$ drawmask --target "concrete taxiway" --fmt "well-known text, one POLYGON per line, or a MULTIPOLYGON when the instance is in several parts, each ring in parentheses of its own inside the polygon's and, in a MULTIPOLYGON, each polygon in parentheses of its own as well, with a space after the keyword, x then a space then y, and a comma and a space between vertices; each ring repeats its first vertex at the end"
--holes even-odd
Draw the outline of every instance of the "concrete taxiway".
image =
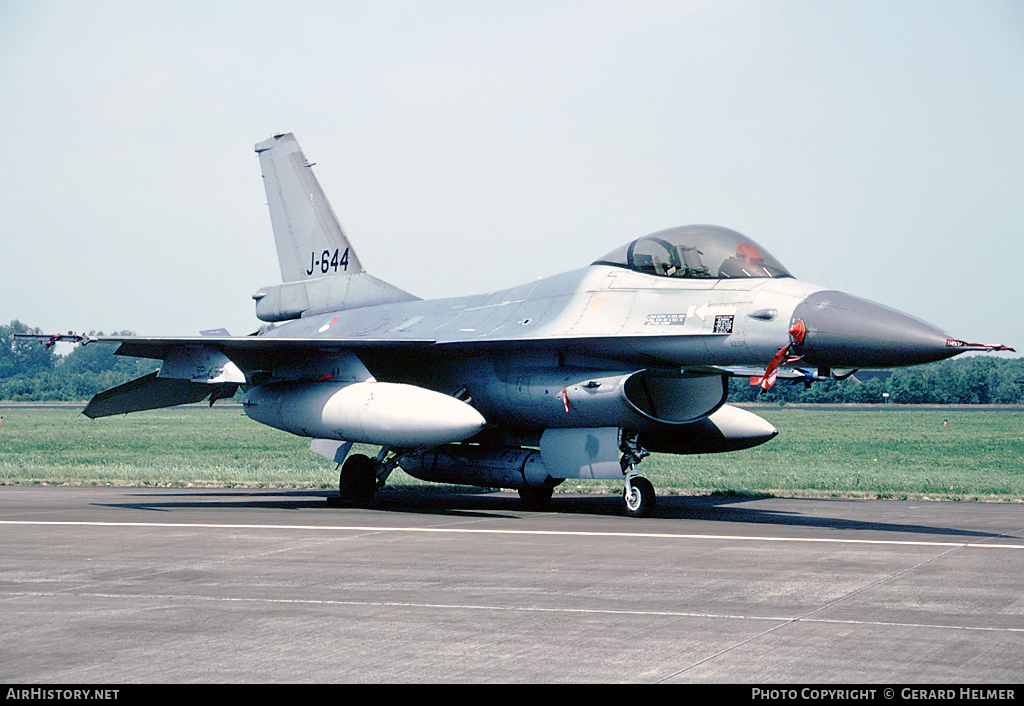
POLYGON ((0 680, 7 683, 266 682, 484 682, 1015 683, 1024 680, 1024 510, 1021 504, 661 497, 656 517, 640 520, 621 517, 617 497, 556 495, 549 512, 525 511, 513 494, 384 490, 379 508, 331 507, 322 491, 40 487, 0 486, 0 680))

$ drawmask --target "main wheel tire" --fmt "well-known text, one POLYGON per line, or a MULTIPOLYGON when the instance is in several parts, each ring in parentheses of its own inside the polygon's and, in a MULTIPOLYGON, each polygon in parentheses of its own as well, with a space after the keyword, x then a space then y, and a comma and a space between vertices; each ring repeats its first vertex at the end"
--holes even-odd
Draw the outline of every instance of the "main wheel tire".
POLYGON ((341 469, 339 481, 339 489, 342 496, 353 499, 359 503, 367 503, 371 501, 376 491, 376 462, 368 456, 361 454, 354 454, 346 459, 341 469))
POLYGON ((656 496, 653 485, 646 479, 642 477, 635 477, 630 480, 631 492, 627 494, 626 490, 623 491, 623 497, 625 514, 632 517, 647 517, 653 512, 656 502, 656 496))

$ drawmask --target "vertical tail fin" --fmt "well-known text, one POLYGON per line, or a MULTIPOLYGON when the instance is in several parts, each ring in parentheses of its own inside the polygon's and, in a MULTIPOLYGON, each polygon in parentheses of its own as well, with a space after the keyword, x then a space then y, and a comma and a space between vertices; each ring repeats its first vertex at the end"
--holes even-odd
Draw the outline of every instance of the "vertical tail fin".
POLYGON ((256 145, 262 169, 283 284, 265 287, 255 294, 257 317, 264 321, 275 322, 339 310, 416 300, 416 297, 365 272, 348 239, 294 136, 289 133, 277 135, 256 145))
POLYGON ((292 133, 277 135, 256 145, 261 165, 283 281, 291 282, 334 275, 361 273, 363 269, 359 260, 301 149, 292 133))

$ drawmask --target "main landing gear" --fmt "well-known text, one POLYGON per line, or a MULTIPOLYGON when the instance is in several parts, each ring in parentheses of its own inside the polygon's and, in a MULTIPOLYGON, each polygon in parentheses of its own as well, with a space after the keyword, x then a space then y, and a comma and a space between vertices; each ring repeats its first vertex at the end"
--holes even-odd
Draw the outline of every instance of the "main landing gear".
POLYGON ((554 489, 558 481, 550 483, 546 483, 542 486, 538 487, 524 487, 517 490, 518 494, 524 507, 531 510, 546 510, 550 504, 554 489))
MULTIPOLYGON (((352 454, 347 457, 341 467, 339 479, 340 499, 364 507, 372 505, 376 492, 383 487, 388 476, 398 465, 399 455, 384 447, 375 459, 362 454, 352 454)), ((646 517, 653 513, 656 502, 656 493, 651 482, 637 474, 637 464, 650 453, 640 445, 636 435, 623 433, 619 449, 622 453, 619 460, 623 475, 624 487, 622 496, 624 513, 632 517, 646 517)), ((549 479, 544 485, 524 487, 518 491, 525 508, 538 510, 546 508, 550 502, 554 486, 561 482, 549 479)))
POLYGON ((362 454, 352 454, 347 457, 341 467, 339 479, 340 498, 351 500, 363 508, 372 505, 376 491, 383 487, 388 476, 397 466, 398 456, 385 447, 381 449, 376 459, 362 454))
POLYGON ((377 489, 377 465, 374 459, 362 454, 351 454, 344 462, 341 468, 339 480, 339 489, 342 497, 352 500, 361 506, 370 505, 377 489))

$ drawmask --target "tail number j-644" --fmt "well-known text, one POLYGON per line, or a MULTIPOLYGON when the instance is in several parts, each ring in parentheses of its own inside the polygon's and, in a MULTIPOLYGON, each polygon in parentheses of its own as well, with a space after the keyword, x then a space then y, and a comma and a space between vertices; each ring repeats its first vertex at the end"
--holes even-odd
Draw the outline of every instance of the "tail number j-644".
POLYGON ((337 272, 338 270, 347 271, 349 256, 349 249, 346 247, 342 253, 339 249, 335 249, 332 254, 330 250, 324 250, 319 255, 319 260, 316 252, 311 252, 311 262, 310 267, 306 272, 307 275, 312 275, 315 269, 319 269, 320 273, 325 274, 332 271, 337 272))

